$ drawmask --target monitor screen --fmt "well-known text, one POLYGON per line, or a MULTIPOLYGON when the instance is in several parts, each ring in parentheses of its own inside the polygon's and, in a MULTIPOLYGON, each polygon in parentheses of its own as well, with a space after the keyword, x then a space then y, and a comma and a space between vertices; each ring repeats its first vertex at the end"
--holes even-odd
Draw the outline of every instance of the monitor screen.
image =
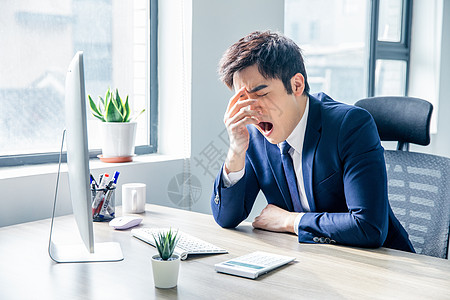
POLYGON ((94 253, 94 243, 90 189, 89 184, 90 180, 88 142, 87 130, 85 86, 84 75, 83 52, 80 51, 76 53, 69 66, 66 77, 65 94, 65 107, 67 140, 67 158, 70 196, 77 225, 82 239, 86 247, 90 253, 94 253))
MULTIPOLYGON (((53 219, 52 221, 49 245, 49 254, 52 259, 57 262, 87 262, 110 261, 118 261, 123 260, 123 256, 120 245, 115 242, 94 243, 93 222, 91 203, 89 157, 87 127, 86 105, 84 71, 83 56, 83 52, 79 51, 75 55, 70 64, 66 75, 65 96, 66 125, 67 143, 67 158, 68 172, 70 196, 74 215, 83 244, 56 244, 52 240, 53 219)), ((55 199, 54 210, 56 202, 56 195, 55 199)))

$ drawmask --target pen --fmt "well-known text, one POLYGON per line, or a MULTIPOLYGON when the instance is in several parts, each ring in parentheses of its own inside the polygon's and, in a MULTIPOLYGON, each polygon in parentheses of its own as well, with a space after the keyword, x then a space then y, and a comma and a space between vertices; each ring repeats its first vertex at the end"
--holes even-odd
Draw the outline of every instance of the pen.
POLYGON ((96 193, 96 185, 95 183, 91 183, 91 187, 92 199, 95 199, 96 193))
POLYGON ((98 214, 100 218, 104 218, 106 212, 108 211, 112 217, 114 216, 109 209, 108 210, 110 204, 110 200, 114 192, 115 185, 114 185, 113 181, 110 181, 110 182, 106 188, 107 190, 106 194, 105 199, 98 214))
POLYGON ((117 184, 117 181, 120 174, 120 172, 116 171, 115 172, 113 177, 114 179, 114 184, 117 184))
POLYGON ((93 202, 92 204, 93 214, 96 214, 96 211, 98 211, 98 208, 101 201, 103 200, 105 192, 104 189, 107 183, 108 177, 109 179, 109 174, 105 173, 104 175, 101 175, 101 178, 99 186, 93 202))
POLYGON ((115 191, 116 184, 117 184, 120 173, 119 171, 115 171, 115 172, 112 179, 111 180, 114 184, 111 189, 110 188, 107 192, 106 198, 107 198, 103 204, 101 211, 99 215, 102 219, 106 213, 106 210, 113 219, 115 216, 115 211, 113 207, 112 208, 112 203, 110 200, 110 199, 112 195, 115 191))
POLYGON ((108 204, 107 210, 111 217, 114 218, 115 216, 115 212, 113 208, 109 205, 108 204))
POLYGON ((103 174, 100 177, 99 189, 103 189, 108 183, 109 174, 107 173, 103 174))
POLYGON ((102 198, 100 202, 93 211, 94 218, 100 215, 101 218, 102 216, 100 214, 102 210, 105 205, 108 205, 107 200, 108 194, 110 194, 111 190, 112 185, 113 187, 113 181, 111 180, 105 188, 101 190, 102 194, 102 198))
POLYGON ((98 188, 98 185, 93 175, 91 173, 90 176, 90 182, 92 185, 93 181, 98 188))

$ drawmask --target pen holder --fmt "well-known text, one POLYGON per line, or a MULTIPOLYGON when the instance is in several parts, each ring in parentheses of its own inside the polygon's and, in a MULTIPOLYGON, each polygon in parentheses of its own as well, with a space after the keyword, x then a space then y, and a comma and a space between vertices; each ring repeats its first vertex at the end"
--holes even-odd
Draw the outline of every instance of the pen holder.
POLYGON ((115 216, 115 195, 116 187, 113 185, 112 187, 108 187, 102 188, 91 187, 92 209, 93 221, 98 222, 111 221, 115 216))

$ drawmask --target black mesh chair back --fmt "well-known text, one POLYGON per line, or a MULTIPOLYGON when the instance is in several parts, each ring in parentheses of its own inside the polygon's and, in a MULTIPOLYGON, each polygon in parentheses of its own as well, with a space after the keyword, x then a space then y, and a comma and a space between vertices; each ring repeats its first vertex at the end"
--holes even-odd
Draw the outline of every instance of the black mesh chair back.
POLYGON ((365 109, 374 117, 381 141, 398 141, 397 150, 385 150, 385 156, 388 179, 388 195, 390 204, 394 213, 406 230, 417 253, 443 258, 447 258, 450 229, 450 158, 442 157, 423 153, 409 152, 409 143, 428 145, 430 141, 430 123, 432 111, 432 104, 422 99, 407 97, 373 97, 360 100, 354 104, 365 109))
POLYGON ((388 196, 390 204, 394 213, 406 230, 417 253, 443 258, 447 258, 450 222, 450 159, 443 157, 427 154, 411 152, 386 150, 385 154, 388 178, 388 196))

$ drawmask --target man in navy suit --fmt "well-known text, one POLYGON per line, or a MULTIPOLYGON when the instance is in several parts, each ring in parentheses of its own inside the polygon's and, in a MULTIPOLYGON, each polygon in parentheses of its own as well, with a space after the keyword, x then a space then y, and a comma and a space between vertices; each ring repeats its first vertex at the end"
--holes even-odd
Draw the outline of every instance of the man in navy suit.
POLYGON ((254 32, 236 42, 225 53, 221 60, 219 72, 224 83, 236 92, 229 102, 224 118, 230 142, 227 158, 215 181, 211 204, 213 214, 216 221, 221 227, 234 228, 248 216, 260 189, 264 194, 268 203, 252 224, 255 228, 279 232, 297 233, 299 242, 312 243, 332 243, 364 247, 385 247, 414 252, 406 232, 394 215, 388 203, 386 170, 384 158, 384 150, 381 146, 376 126, 370 114, 363 109, 337 102, 325 94, 310 95, 306 73, 300 48, 291 40, 279 34, 271 32, 254 32))

